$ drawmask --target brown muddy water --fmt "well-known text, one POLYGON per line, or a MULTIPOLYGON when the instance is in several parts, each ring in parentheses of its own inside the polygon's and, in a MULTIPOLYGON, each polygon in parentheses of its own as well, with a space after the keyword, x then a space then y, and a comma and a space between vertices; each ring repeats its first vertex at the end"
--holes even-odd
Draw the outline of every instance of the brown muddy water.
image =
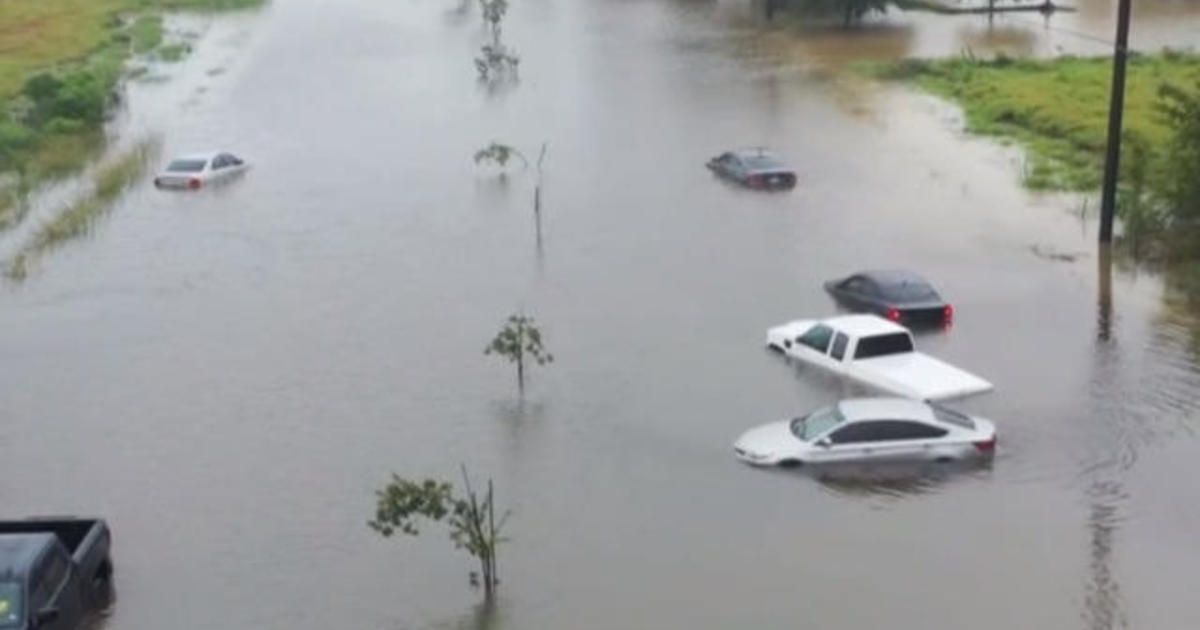
MULTIPOLYGON (((189 196, 137 186, 91 236, 58 250, 2 295, 0 489, 4 514, 103 514, 115 527, 118 599, 106 629, 317 628, 1176 628, 1199 628, 1200 367, 1188 317, 1165 308, 1159 278, 1119 267, 1103 292, 1091 218, 1074 198, 1038 197, 1019 189, 1020 154, 959 133, 958 113, 935 99, 818 70, 851 55, 955 54, 987 28, 984 18, 886 17, 849 36, 765 25, 753 7, 723 2, 521 0, 513 4, 504 35, 522 57, 520 85, 491 93, 477 85, 471 59, 483 37, 476 8, 431 0, 279 0, 256 14, 183 20, 204 37, 167 81, 130 84, 121 137, 161 136, 166 153, 229 147, 255 163, 236 185, 189 196), (861 391, 823 374, 791 368, 762 348, 765 328, 792 317, 833 313, 820 282, 859 268, 905 266, 927 274, 956 305, 956 326, 918 339, 924 349, 993 380, 998 390, 959 405, 997 421, 1002 441, 993 466, 963 470, 811 474, 756 471, 734 461, 729 444, 742 430, 861 391), (433 525, 417 539, 381 540, 366 527, 375 489, 388 475, 455 477, 460 462, 495 479, 502 504, 514 510, 500 561, 500 599, 486 608, 466 580, 474 565, 433 525), (801 184, 789 195, 752 194, 715 182, 702 166, 711 153, 742 144, 771 144, 797 165, 801 184), (524 403, 517 402, 513 371, 481 351, 507 315, 522 308, 540 321, 556 363, 535 373, 524 403), (537 247, 531 213, 532 171, 500 180, 472 165, 471 153, 495 138, 533 154, 546 141, 544 245, 537 247)), ((1138 3, 1135 37, 1180 46, 1200 40, 1200 11, 1194 3, 1138 3)), ((998 32, 1037 51, 1068 41, 1037 21, 998 32)), ((1051 23, 1106 34, 1111 27, 1107 2, 1051 23)))

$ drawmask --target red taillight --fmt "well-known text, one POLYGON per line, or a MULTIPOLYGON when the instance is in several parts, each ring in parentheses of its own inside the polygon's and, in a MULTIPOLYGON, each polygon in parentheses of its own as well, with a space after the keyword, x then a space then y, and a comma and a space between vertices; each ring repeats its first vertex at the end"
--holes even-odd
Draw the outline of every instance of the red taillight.
POLYGON ((197 178, 190 178, 188 184, 190 189, 199 189, 201 186, 201 180, 197 178))
POLYGON ((989 454, 994 453, 996 446, 996 438, 994 435, 989 440, 973 442, 974 445, 978 452, 985 454, 989 454))
POLYGON ((763 179, 761 175, 754 174, 756 175, 750 175, 747 180, 749 185, 757 187, 762 185, 763 179))
POLYGON ((886 318, 893 321, 900 321, 901 317, 901 310, 894 308, 888 308, 885 314, 886 318))
POLYGON ((954 313, 954 309, 952 305, 947 304, 944 308, 943 311, 944 320, 949 321, 953 319, 954 313))

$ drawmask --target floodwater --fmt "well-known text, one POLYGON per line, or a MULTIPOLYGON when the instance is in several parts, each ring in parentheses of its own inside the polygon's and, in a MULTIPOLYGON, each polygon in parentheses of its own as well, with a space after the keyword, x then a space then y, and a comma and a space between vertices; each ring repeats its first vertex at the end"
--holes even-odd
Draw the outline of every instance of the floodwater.
MULTIPOLYGON (((476 7, 432 0, 277 0, 262 12, 181 22, 202 35, 194 54, 165 81, 130 84, 121 141, 159 137, 167 154, 217 146, 242 153, 256 165, 239 183, 199 194, 162 194, 141 183, 92 234, 41 259, 26 282, 3 290, 0 489, 5 514, 103 514, 115 528, 118 600, 104 627, 114 630, 257 628, 963 628, 1199 628, 1200 516, 1200 366, 1188 313, 1166 309, 1160 278, 1122 266, 1100 274, 1093 215, 1075 197, 1035 196, 1019 188, 1020 154, 962 134, 956 110, 926 96, 818 70, 856 48, 878 55, 955 54, 987 24, 982 18, 888 18, 855 35, 790 33, 737 3, 658 0, 516 1, 503 32, 522 57, 520 84, 489 92, 477 85, 471 60, 483 38, 476 7), (997 421, 1002 443, 992 466, 965 470, 813 473, 753 470, 734 461, 729 444, 742 430, 861 391, 829 376, 789 366, 762 348, 765 328, 792 317, 833 313, 820 281, 860 268, 906 266, 929 275, 958 309, 953 329, 919 337, 922 348, 994 381, 997 391, 959 404, 997 421), (467 581, 473 563, 432 524, 419 537, 383 541, 367 528, 375 490, 390 473, 455 479, 460 462, 495 480, 501 504, 513 510, 500 560, 500 598, 488 608, 467 581), (712 180, 702 162, 725 147, 769 143, 796 163, 802 182, 792 194, 754 195, 712 180), (511 368, 481 352, 508 314, 534 314, 557 361, 537 371, 522 403, 511 368), (471 163, 472 152, 495 138, 534 156, 546 141, 542 245, 531 214, 533 168, 501 179, 471 163)), ((1200 12, 1193 3, 1137 3, 1167 45, 1200 40, 1200 12)), ((1110 29, 1105 2, 1063 20, 1064 28, 1110 29)), ((1036 50, 1047 43, 1040 22, 1023 31, 1036 50)))

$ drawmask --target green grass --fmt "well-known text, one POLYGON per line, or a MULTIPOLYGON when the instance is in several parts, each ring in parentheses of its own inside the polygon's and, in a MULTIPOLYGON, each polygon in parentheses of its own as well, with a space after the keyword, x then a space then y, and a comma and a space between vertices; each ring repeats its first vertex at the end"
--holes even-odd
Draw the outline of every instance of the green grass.
POLYGON ((178 62, 191 52, 191 46, 184 42, 179 42, 160 47, 158 51, 159 58, 168 62, 178 62))
POLYGON ((112 95, 130 56, 154 54, 165 61, 177 61, 190 52, 190 44, 166 42, 162 15, 165 10, 212 11, 253 8, 268 0, 0 0, 0 175, 20 173, 20 183, 0 191, 0 232, 20 222, 25 193, 47 180, 78 172, 103 149, 103 115, 113 102, 112 95), (44 82, 40 89, 31 86, 31 78, 44 82))
POLYGON ((30 263, 46 252, 68 241, 89 233, 98 220, 111 209, 124 191, 141 177, 157 148, 153 143, 143 142, 97 168, 92 177, 92 188, 90 193, 77 199, 40 227, 9 261, 4 270, 5 275, 16 282, 27 278, 30 263))
POLYGON ((134 53, 139 54, 145 54, 159 47, 163 41, 163 24, 161 15, 153 14, 146 14, 138 17, 130 28, 130 35, 134 53))
MULTIPOLYGON (((1014 60, 1002 57, 988 61, 960 58, 934 61, 912 60, 864 67, 868 73, 880 78, 911 81, 922 88, 956 102, 964 109, 968 132, 1015 139, 1027 150, 1028 163, 1024 183, 1033 189, 1087 191, 1099 186, 1106 137, 1111 66, 1110 59, 1065 57, 1044 61, 1014 60)), ((1200 79, 1200 54, 1169 52, 1133 56, 1128 65, 1124 133, 1147 143, 1150 163, 1156 163, 1170 132, 1155 110, 1158 86, 1167 81, 1194 86, 1200 79)))

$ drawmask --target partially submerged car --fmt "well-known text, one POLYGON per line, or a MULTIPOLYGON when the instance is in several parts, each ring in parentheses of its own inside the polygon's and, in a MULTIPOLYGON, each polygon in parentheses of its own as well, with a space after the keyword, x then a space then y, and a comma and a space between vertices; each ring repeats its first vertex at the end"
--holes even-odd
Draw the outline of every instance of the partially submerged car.
POLYGON ((244 172, 248 167, 244 160, 228 152, 207 152, 180 156, 170 162, 154 179, 155 186, 159 188, 193 190, 215 183, 226 181, 244 172))
POLYGON ((862 271, 842 279, 830 280, 823 285, 826 290, 841 306, 851 311, 875 313, 888 319, 908 325, 939 325, 951 323, 954 313, 952 305, 945 301, 929 282, 915 273, 902 270, 862 271))
POLYGON ((706 166, 716 174, 751 188, 773 190, 782 190, 794 188, 797 180, 795 173, 776 154, 761 148, 750 148, 726 152, 709 160, 706 166))
POLYGON ((94 612, 107 606, 111 599, 112 562, 110 558, 111 534, 104 520, 64 518, 0 521, 0 628, 7 630, 68 630, 85 626, 94 612))
POLYGON ((917 461, 960 461, 993 456, 996 444, 995 425, 988 420, 963 414, 938 405, 901 398, 844 399, 836 404, 793 419, 768 424, 746 431, 734 444, 735 457, 743 461, 758 466, 848 462, 917 461))
POLYGON ((990 391, 992 384, 972 374, 915 350, 911 331, 895 322, 871 314, 855 314, 820 320, 797 320, 769 329, 767 333, 767 347, 794 359, 821 367, 890 393, 920 400, 945 400, 990 391))

